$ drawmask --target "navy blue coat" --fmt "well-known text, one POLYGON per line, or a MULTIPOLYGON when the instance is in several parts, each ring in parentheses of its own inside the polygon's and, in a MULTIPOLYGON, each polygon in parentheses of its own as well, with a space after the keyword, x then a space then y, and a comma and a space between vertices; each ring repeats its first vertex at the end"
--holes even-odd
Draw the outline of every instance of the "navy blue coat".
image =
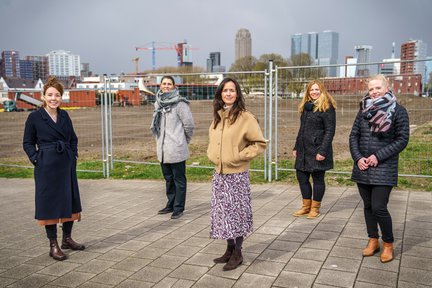
POLYGON ((364 118, 362 112, 359 111, 353 125, 349 138, 350 151, 354 162, 352 174, 352 180, 357 183, 373 185, 393 186, 397 186, 398 174, 398 165, 399 153, 407 146, 409 139, 409 118, 406 109, 397 103, 395 110, 390 130, 383 135, 373 135, 368 124, 369 120, 364 118), (370 167, 363 171, 358 168, 357 162, 363 157, 368 157, 373 154, 378 158, 378 165, 375 167, 370 167))
POLYGON ((35 187, 35 218, 39 220, 43 220, 63 218, 69 218, 74 213, 82 212, 81 204, 76 172, 76 165, 78 141, 70 118, 66 111, 58 109, 57 123, 53 121, 44 108, 41 108, 30 113, 26 122, 23 140, 23 147, 28 157, 35 167, 34 171, 35 187))
POLYGON ((336 122, 336 118, 335 109, 331 106, 326 112, 312 111, 308 111, 305 109, 301 115, 300 122, 301 120, 299 131, 296 140, 294 150, 296 150, 295 169, 308 172, 325 171, 333 168, 333 155, 332 142, 335 134, 336 122), (326 160, 320 161, 316 161, 316 155, 318 154, 324 156, 326 160))

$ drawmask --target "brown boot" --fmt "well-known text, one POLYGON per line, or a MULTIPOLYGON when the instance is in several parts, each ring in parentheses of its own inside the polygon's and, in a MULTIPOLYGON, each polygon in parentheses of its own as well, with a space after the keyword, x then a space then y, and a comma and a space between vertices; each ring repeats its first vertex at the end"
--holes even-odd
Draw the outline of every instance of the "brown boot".
POLYGON ((241 251, 241 249, 234 249, 233 253, 230 258, 228 262, 223 266, 223 270, 225 271, 232 270, 236 268, 241 265, 243 261, 243 257, 241 251))
POLYGON ((381 254, 380 257, 381 262, 384 263, 389 262, 393 260, 393 243, 391 243, 383 242, 383 249, 381 254))
POLYGON ((377 238, 369 238, 368 244, 367 245, 365 249, 363 249, 362 254, 365 257, 373 256, 376 253, 380 251, 380 247, 379 242, 377 238))
POLYGON ((231 245, 227 245, 226 251, 225 252, 221 257, 213 259, 213 262, 217 264, 220 263, 227 263, 229 260, 230 259, 235 247, 235 245, 229 246, 231 245))
POLYGON ((298 217, 305 215, 309 213, 311 208, 311 199, 303 199, 302 209, 301 207, 301 209, 297 211, 292 214, 293 216, 298 217))
POLYGON ((316 201, 312 200, 311 209, 309 213, 308 214, 307 218, 310 219, 314 219, 320 216, 319 209, 321 205, 321 202, 316 201))
POLYGON ((50 249, 49 256, 50 256, 54 259, 60 261, 67 259, 67 257, 62 251, 58 245, 57 239, 49 239, 50 243, 50 249))
POLYGON ((64 235, 63 238, 61 248, 64 249, 80 250, 84 250, 85 248, 86 247, 82 244, 75 242, 71 237, 71 235, 64 235))

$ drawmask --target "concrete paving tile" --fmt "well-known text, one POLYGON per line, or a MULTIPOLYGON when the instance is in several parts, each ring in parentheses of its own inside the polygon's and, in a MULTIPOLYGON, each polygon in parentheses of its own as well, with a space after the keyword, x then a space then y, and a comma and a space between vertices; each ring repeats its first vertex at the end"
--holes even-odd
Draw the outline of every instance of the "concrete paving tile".
POLYGON ((205 275, 200 279, 199 279, 193 287, 200 288, 228 288, 233 286, 235 282, 235 280, 229 279, 224 278, 211 275, 205 275))
MULTIPOLYGON (((251 253, 255 253, 259 254, 263 252, 264 250, 268 248, 268 244, 264 243, 265 244, 250 242, 243 242, 243 247, 242 251, 251 253)), ((226 246, 225 246, 223 251, 225 251, 226 246)), ((217 253, 220 254, 220 253, 221 252, 217 253)))
POLYGON ((207 233, 207 237, 203 238, 204 237, 197 237, 195 236, 188 239, 184 244, 190 246, 198 247, 203 248, 216 240, 214 240, 209 238, 207 233))
POLYGON ((48 246, 48 245, 44 246, 37 246, 30 249, 26 250, 22 252, 17 255, 18 256, 36 257, 47 253, 48 251, 49 253, 49 247, 45 247, 48 246))
POLYGON ((185 262, 186 264, 202 266, 211 267, 215 265, 215 264, 213 261, 214 258, 216 258, 218 257, 212 254, 198 253, 197 253, 194 255, 185 262))
POLYGON ((285 241, 275 240, 275 241, 271 243, 268 247, 268 249, 285 251, 288 252, 295 252, 300 247, 301 243, 297 242, 285 241))
POLYGON ((398 278, 398 274, 397 273, 381 270, 366 268, 361 267, 358 274, 357 279, 359 281, 383 285, 388 285, 392 287, 396 287, 398 278))
POLYGON ((310 235, 308 238, 308 239, 312 239, 329 240, 333 240, 333 241, 337 240, 340 234, 339 232, 326 231, 318 230, 314 230, 310 235))
POLYGON ((334 246, 331 251, 329 255, 331 256, 338 257, 354 259, 360 260, 363 258, 362 253, 362 249, 356 248, 344 247, 338 246, 334 246))
POLYGON ((105 253, 111 250, 112 250, 118 246, 117 244, 113 243, 106 242, 100 241, 86 247, 87 251, 90 251, 94 253, 105 253))
POLYGON ((329 252, 329 251, 325 250, 306 248, 302 248, 301 246, 294 255, 295 258, 311 260, 322 261, 322 262, 326 259, 329 252))
POLYGON ((278 276, 280 272, 281 272, 285 265, 285 263, 281 263, 272 261, 265 261, 257 259, 246 269, 247 273, 271 276, 278 276))
POLYGON ((275 281, 276 277, 267 276, 263 275, 259 275, 247 273, 243 273, 241 277, 238 280, 233 287, 236 288, 257 287, 261 288, 272 287, 273 282, 275 281))
POLYGON ((432 248, 426 247, 416 246, 404 245, 403 250, 404 255, 427 258, 432 258, 432 248))
MULTIPOLYGON (((154 288, 158 288, 173 287, 176 282, 178 282, 179 279, 168 277, 163 278, 160 282, 153 286, 154 288)), ((193 281, 192 283, 194 283, 193 281)))
POLYGON ((90 282, 87 282, 79 286, 81 288, 110 288, 114 286, 106 284, 105 284, 93 282, 92 281, 88 281, 90 282))
POLYGON ((207 267, 192 265, 186 264, 182 264, 169 275, 170 277, 182 279, 191 280, 195 281, 202 277, 209 269, 207 267))
POLYGON ((160 281, 164 278, 170 273, 173 271, 169 269, 160 268, 158 267, 146 266, 134 274, 129 277, 131 280, 135 280, 149 282, 156 283, 160 281))
POLYGON ((432 248, 432 238, 417 237, 411 236, 407 236, 403 238, 404 245, 412 247, 413 246, 423 247, 427 247, 432 248))
POLYGON ((0 260, 0 268, 7 269, 17 266, 26 262, 31 259, 30 257, 14 256, 9 256, 11 257, 4 258, 0 260))
POLYGON ((165 238, 162 238, 153 242, 152 244, 148 245, 148 247, 157 248, 165 248, 170 249, 185 241, 182 239, 174 239, 163 237, 165 238))
POLYGON ((305 241, 308 237, 309 235, 308 233, 304 233, 293 231, 284 231, 278 236, 277 240, 296 242, 301 242, 305 241))
POLYGON ((388 286, 380 284, 375 284, 369 283, 358 281, 356 281, 354 287, 355 288, 378 288, 385 287, 383 288, 390 287, 392 286, 388 286))
POLYGON ((367 244, 367 240, 362 239, 358 239, 345 237, 339 237, 335 245, 338 246, 355 248, 364 249, 364 246, 365 248, 367 244))
POLYGON ((116 247, 116 249, 123 250, 138 251, 151 244, 151 242, 140 241, 134 240, 130 240, 116 247))
MULTIPOLYGON (((154 283, 127 279, 125 280, 116 286, 114 287, 119 288, 142 288, 153 287, 154 285, 154 283)), ((165 287, 169 287, 171 286, 167 286, 165 287)))
POLYGON ((95 274, 79 272, 71 271, 73 272, 71 272, 60 277, 50 283, 50 285, 54 285, 70 287, 77 287, 82 284, 89 280, 95 276, 95 274))
POLYGON ((360 266, 361 262, 360 260, 350 259, 348 258, 332 257, 331 256, 327 258, 322 267, 324 269, 340 271, 344 271, 348 272, 357 273, 358 270, 360 266))
POLYGON ((82 272, 90 273, 94 274, 98 274, 106 270, 116 264, 116 262, 103 260, 95 259, 92 260, 76 268, 75 271, 82 272))
POLYGON ((223 271, 223 266, 226 265, 222 263, 220 264, 215 264, 206 274, 206 275, 210 275, 227 278, 236 280, 240 278, 240 277, 247 268, 247 266, 245 265, 241 265, 235 269, 228 271, 223 271))
POLYGON ((312 283, 313 284, 315 279, 315 275, 295 272, 287 271, 282 271, 278 277, 277 276, 276 280, 273 285, 277 287, 296 287, 300 288, 307 287, 312 287, 312 283))
POLYGON ((144 248, 131 255, 130 256, 134 257, 152 259, 155 259, 159 257, 168 251, 170 249, 164 248, 160 248, 150 247, 148 246, 144 248))
POLYGON ((264 225, 255 231, 258 233, 264 234, 279 235, 284 231, 286 227, 284 226, 276 226, 264 225))
POLYGON ((269 244, 275 240, 277 236, 276 235, 268 234, 264 234, 255 232, 249 236, 244 240, 248 242, 249 242, 265 244, 269 244))
POLYGON ((391 262, 385 263, 381 263, 379 256, 379 252, 373 256, 369 257, 364 257, 361 266, 365 268, 375 269, 398 273, 397 272, 399 271, 400 261, 401 260, 395 259, 391 262))
MULTIPOLYGON (((213 242, 209 244, 205 247, 200 250, 201 253, 205 253, 212 254, 220 256, 221 255, 225 252, 227 246, 226 241, 213 241, 213 242)), ((247 242, 244 242, 243 247, 243 251, 247 245, 247 242)))
POLYGON ((337 277, 335 277, 335 271, 326 269, 321 269, 315 281, 316 284, 332 285, 338 287, 353 287, 355 279, 356 279, 356 273, 352 273, 343 271, 338 271, 337 273, 337 277))
POLYGON ((173 270, 179 266, 183 263, 188 259, 188 257, 176 256, 166 254, 161 256, 149 264, 150 266, 157 267, 165 268, 173 270))
POLYGON ((286 265, 283 269, 285 271, 289 271, 303 273, 312 274, 317 275, 321 268, 323 264, 321 261, 317 261, 304 259, 292 258, 286 265))
POLYGON ((290 252, 281 250, 278 250, 266 249, 259 255, 257 259, 265 261, 272 261, 286 263, 291 259, 294 254, 294 252, 290 252))
POLYGON ((67 260, 65 261, 57 261, 53 264, 37 272, 40 274, 43 274, 55 276, 61 276, 79 267, 80 265, 76 263, 68 262, 67 260))
POLYGON ((129 276, 133 274, 133 271, 129 271, 113 269, 110 268, 92 278, 91 281, 92 282, 100 283, 108 285, 116 285, 118 284, 129 277, 129 276))
POLYGON ((424 270, 420 270, 418 266, 417 269, 402 267, 400 269, 399 276, 399 280, 402 281, 414 283, 424 285, 431 285, 432 281, 432 273, 429 272, 431 271, 424 270))
POLYGON ((399 279, 398 284, 398 288, 425 288, 432 287, 429 285, 423 285, 416 283, 401 281, 399 279))
MULTIPOLYGON (((180 244, 167 252, 168 255, 190 257, 197 253, 197 252, 201 250, 201 248, 200 247, 192 246, 188 246, 184 244, 180 244)), ((187 240, 186 243, 187 245, 187 240)))
MULTIPOLYGON (((2 288, 7 286, 17 281, 17 279, 8 278, 2 277, 0 275, 0 287, 2 287, 2 288)), ((30 287, 29 285, 28 287, 30 287)))
POLYGON ((0 277, 11 278, 18 279, 22 279, 28 276, 29 275, 34 273, 44 268, 44 266, 33 265, 25 264, 26 263, 19 265, 12 268, 0 274, 0 277))
POLYGON ((305 240, 301 246, 303 248, 314 248, 326 250, 331 250, 335 244, 336 241, 334 240, 329 240, 313 239, 309 238, 305 240))
POLYGON ((138 271, 149 264, 152 260, 143 258, 129 257, 122 261, 112 266, 113 269, 131 271, 135 272, 138 271))
POLYGON ((423 258, 407 255, 404 254, 402 258, 401 259, 401 266, 404 267, 415 269, 421 267, 422 270, 425 270, 432 271, 432 259, 430 258, 423 258))
POLYGON ((78 263, 83 264, 88 262, 102 255, 101 253, 95 253, 88 251, 90 250, 78 251, 73 251, 73 253, 70 252, 70 250, 66 250, 68 254, 68 262, 78 263))
MULTIPOLYGON (((44 286, 44 288, 47 283, 52 283, 50 282, 56 279, 56 277, 54 276, 36 274, 32 274, 27 277, 16 282, 9 286, 7 287, 23 287, 27 288, 28 287, 35 288, 44 286)), ((1 284, 0 287, 2 287, 1 284)))
POLYGON ((119 262, 130 256, 134 253, 133 251, 123 250, 114 249, 105 253, 98 257, 97 258, 97 259, 102 260, 119 262))

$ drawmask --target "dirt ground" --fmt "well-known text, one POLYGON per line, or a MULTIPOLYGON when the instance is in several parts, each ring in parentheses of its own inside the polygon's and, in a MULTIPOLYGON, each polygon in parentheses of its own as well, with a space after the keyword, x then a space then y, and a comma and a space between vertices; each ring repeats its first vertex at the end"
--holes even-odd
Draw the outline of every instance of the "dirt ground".
MULTIPOLYGON (((147 161, 155 159, 155 143, 149 129, 153 110, 152 104, 136 107, 112 107, 112 142, 114 158, 135 161, 147 161)), ((101 137, 102 131, 107 132, 107 127, 101 125, 101 112, 100 107, 82 109, 68 110, 79 139, 79 151, 81 160, 102 159, 102 150, 107 144, 102 142, 101 137)), ((22 148, 22 138, 25 120, 30 112, 2 112, 0 116, 0 163, 18 163, 27 160, 22 148)), ((278 99, 278 122, 277 133, 274 122, 272 126, 272 139, 277 135, 278 153, 280 159, 289 159, 299 125, 299 115, 297 111, 298 99, 278 99)), ((333 142, 336 159, 349 159, 348 137, 353 121, 358 110, 358 103, 362 96, 346 96, 335 96, 338 105, 337 114, 337 131, 333 142)), ((205 157, 208 140, 208 129, 212 119, 212 103, 209 99, 201 101, 191 101, 191 108, 196 124, 196 128, 191 145, 191 157, 201 156, 205 157)), ((432 99, 413 96, 399 95, 398 99, 399 103, 406 107, 410 116, 410 123, 413 129, 418 125, 432 121, 432 99)), ((262 128, 264 128, 264 98, 246 98, 247 108, 256 115, 262 128)), ((269 123, 266 130, 269 131, 269 123)))

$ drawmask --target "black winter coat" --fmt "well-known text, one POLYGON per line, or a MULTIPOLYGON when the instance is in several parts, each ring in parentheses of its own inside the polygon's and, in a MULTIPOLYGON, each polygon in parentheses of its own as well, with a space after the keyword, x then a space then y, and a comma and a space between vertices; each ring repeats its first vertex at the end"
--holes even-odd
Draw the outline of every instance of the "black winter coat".
POLYGON ((35 166, 34 172, 35 186, 35 218, 39 220, 43 220, 63 218, 69 218, 74 213, 82 212, 80 197, 76 173, 76 165, 78 141, 70 118, 66 111, 58 109, 57 124, 53 121, 43 107, 31 113, 30 113, 25 125, 25 130, 23 138, 23 147, 29 159, 35 166))
POLYGON ((398 174, 398 163, 399 153, 407 146, 409 139, 409 118, 406 109, 402 106, 397 104, 394 112, 391 129, 383 135, 373 135, 368 124, 368 120, 364 118, 361 111, 357 114, 349 138, 350 151, 354 162, 351 180, 355 182, 365 184, 374 185, 397 186, 398 174), (363 157, 368 157, 373 154, 378 158, 378 165, 362 171, 358 168, 357 162, 363 157))
POLYGON ((296 150, 295 169, 308 172, 325 171, 333 168, 333 154, 332 143, 335 132, 336 120, 335 110, 332 106, 325 112, 303 110, 300 120, 301 122, 294 149, 296 150), (321 161, 316 161, 316 155, 318 154, 325 156, 325 160, 321 161))

